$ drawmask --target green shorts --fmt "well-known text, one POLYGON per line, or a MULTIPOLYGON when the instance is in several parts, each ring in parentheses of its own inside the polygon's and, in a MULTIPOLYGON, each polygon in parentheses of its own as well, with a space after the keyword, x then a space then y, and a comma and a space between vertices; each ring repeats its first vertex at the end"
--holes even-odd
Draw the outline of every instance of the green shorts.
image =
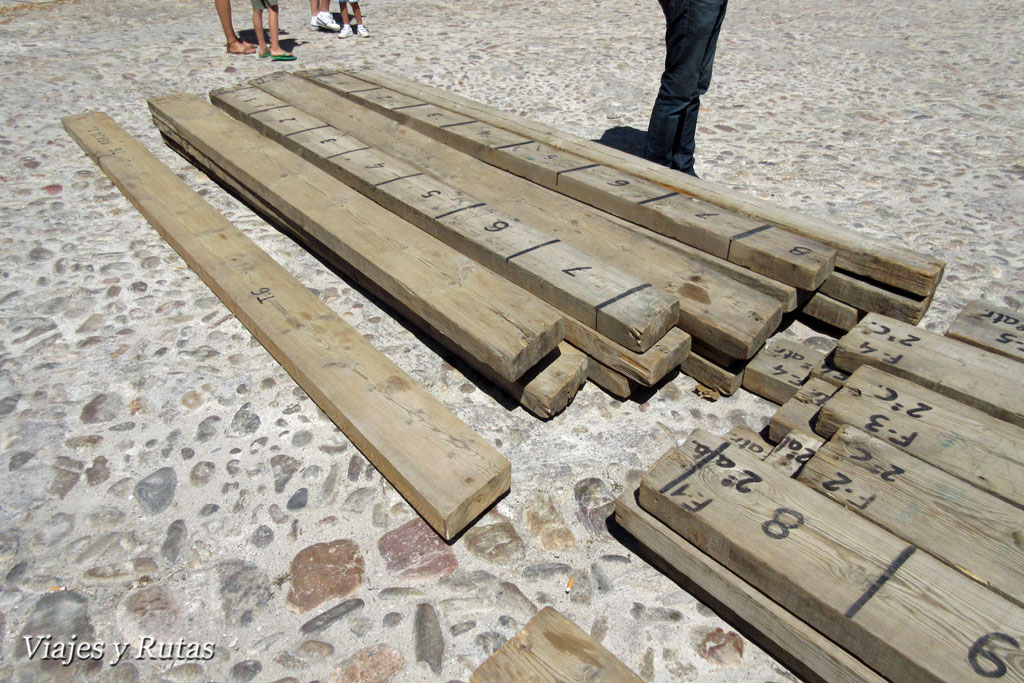
POLYGON ((279 4, 277 0, 251 0, 251 3, 254 10, 260 10, 267 9, 271 7, 275 7, 279 4))

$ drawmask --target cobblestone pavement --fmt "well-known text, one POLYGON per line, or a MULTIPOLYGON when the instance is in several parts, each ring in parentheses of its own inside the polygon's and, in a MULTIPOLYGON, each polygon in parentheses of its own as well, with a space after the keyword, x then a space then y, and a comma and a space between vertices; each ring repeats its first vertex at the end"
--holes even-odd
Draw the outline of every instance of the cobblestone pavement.
MULTIPOLYGON (((147 114, 144 98, 179 90, 201 93, 268 72, 266 60, 226 55, 212 3, 176 0, 30 3, 0 2, 0 465, 0 680, 220 680, 462 680, 545 603, 562 611, 648 680, 783 681, 792 678, 782 667, 608 534, 601 521, 612 500, 669 446, 697 426, 721 433, 739 423, 762 428, 774 407, 746 392, 711 404, 693 395, 694 381, 677 376, 644 402, 621 402, 587 386, 564 414, 546 424, 496 401, 493 390, 267 225, 163 146, 147 114), (454 546, 444 546, 64 133, 58 117, 91 109, 104 109, 383 351, 508 457, 514 466, 512 492, 454 546), (21 636, 46 633, 53 641, 102 642, 103 660, 44 664, 45 644, 21 636), (115 668, 115 642, 131 646, 115 668)), ((949 261, 947 275, 925 324, 940 332, 965 302, 981 295, 1011 307, 1024 308, 1022 79, 1020 9, 1010 2, 904 3, 733 0, 722 34, 715 78, 699 123, 698 172, 711 179, 949 261)), ((462 3, 368 0, 365 11, 368 39, 309 32, 304 4, 282 3, 285 46, 299 57, 289 68, 374 65, 593 138, 635 149, 655 95, 662 57, 663 20, 656 2, 482 0, 462 3)), ((235 27, 249 27, 249 3, 234 1, 235 27)), ((821 335, 796 324, 786 333, 821 345, 821 335)))

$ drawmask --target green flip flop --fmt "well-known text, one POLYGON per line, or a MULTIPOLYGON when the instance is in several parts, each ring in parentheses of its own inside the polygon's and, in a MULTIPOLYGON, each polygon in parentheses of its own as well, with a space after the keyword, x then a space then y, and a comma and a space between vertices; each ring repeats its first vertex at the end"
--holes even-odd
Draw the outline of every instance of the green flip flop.
POLYGON ((286 54, 273 56, 271 57, 272 61, 295 61, 297 58, 290 53, 284 53, 286 54))
POLYGON ((261 59, 270 57, 271 55, 270 51, 269 50, 265 53, 259 53, 257 57, 261 59))

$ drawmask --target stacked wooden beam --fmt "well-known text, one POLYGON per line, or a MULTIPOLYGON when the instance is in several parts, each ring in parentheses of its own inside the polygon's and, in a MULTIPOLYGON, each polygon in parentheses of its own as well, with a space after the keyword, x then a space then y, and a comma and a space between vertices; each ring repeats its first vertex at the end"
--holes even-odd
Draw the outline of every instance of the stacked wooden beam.
MULTIPOLYGON (((1014 359, 872 313, 840 340, 833 360, 849 374, 843 382, 812 376, 815 358, 800 358, 808 349, 770 342, 767 353, 747 367, 745 378, 782 405, 772 420, 767 441, 742 426, 721 437, 697 430, 653 465, 636 490, 627 492, 617 503, 616 518, 652 553, 657 564, 690 573, 697 586, 738 617, 756 640, 802 675, 815 680, 1024 680, 1024 439, 1019 388, 1024 382, 1024 366, 1014 359)), ((1002 335, 1021 318, 1014 312, 976 301, 950 330, 977 345, 1009 344, 1002 335)))

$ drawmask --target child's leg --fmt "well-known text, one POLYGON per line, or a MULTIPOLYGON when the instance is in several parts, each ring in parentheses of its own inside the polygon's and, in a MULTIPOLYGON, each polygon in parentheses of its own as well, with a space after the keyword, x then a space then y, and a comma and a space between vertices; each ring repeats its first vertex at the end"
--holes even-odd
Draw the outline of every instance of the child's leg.
POLYGON ((318 14, 319 10, 317 9, 323 4, 317 0, 310 0, 310 8, 311 18, 315 18, 318 14))
POLYGON ((320 0, 319 4, 319 8, 320 12, 325 12, 329 13, 330 4, 330 0, 320 0))
POLYGON ((339 4, 341 13, 342 20, 341 25, 344 26, 349 25, 350 20, 348 10, 348 3, 344 0, 339 0, 339 4))
POLYGON ((278 6, 273 5, 269 7, 269 24, 270 32, 271 54, 276 56, 285 53, 280 47, 278 39, 279 31, 279 15, 278 6))
POLYGON ((351 2, 352 6, 357 25, 362 25, 363 23, 362 17, 360 9, 360 6, 358 2, 351 2))
POLYGON ((258 42, 258 46, 259 54, 264 54, 267 50, 267 45, 263 27, 262 16, 262 10, 253 9, 253 24, 258 42))

